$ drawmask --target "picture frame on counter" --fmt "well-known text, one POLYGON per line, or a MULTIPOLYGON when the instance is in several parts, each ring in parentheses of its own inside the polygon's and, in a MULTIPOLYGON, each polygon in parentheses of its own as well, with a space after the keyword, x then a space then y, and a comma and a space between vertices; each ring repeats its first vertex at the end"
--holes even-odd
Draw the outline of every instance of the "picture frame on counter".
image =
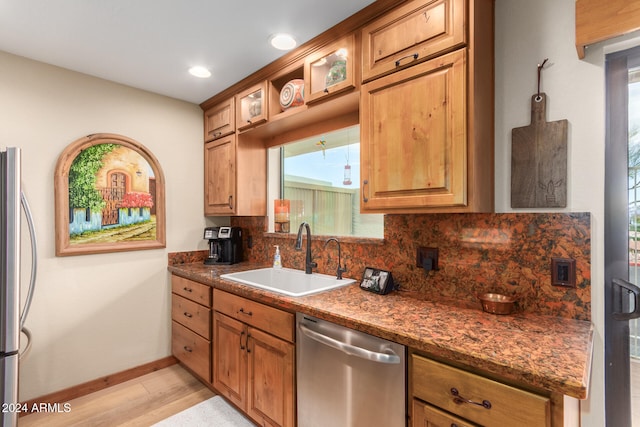
POLYGON ((394 284, 392 275, 390 271, 383 270, 370 267, 366 267, 363 273, 362 280, 360 284, 361 289, 380 294, 386 294, 390 292, 394 289, 394 284))
POLYGON ((165 184, 163 171, 154 155, 142 144, 123 135, 101 133, 86 136, 73 142, 63 151, 58 160, 54 174, 56 246, 56 256, 67 256, 162 248, 166 247, 165 216, 165 184))

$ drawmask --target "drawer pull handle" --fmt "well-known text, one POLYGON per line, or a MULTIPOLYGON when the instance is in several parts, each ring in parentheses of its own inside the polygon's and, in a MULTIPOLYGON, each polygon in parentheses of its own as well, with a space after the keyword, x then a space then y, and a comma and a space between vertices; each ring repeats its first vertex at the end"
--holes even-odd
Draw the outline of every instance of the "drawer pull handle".
POLYGON ((240 338, 240 348, 241 350, 245 350, 245 348, 242 343, 242 338, 244 334, 244 331, 242 331, 239 338, 240 338))
POLYGON ((403 57, 395 61, 395 66, 398 67, 400 66, 401 61, 403 61, 403 60, 411 57, 414 59, 412 60, 417 60, 419 56, 419 54, 418 53, 414 53, 403 57))
POLYGON ((363 202, 366 203, 367 203, 369 199, 368 198, 366 195, 365 190, 365 186, 369 184, 368 180, 364 180, 362 186, 362 191, 363 202))
POLYGON ((184 350, 190 353, 193 351, 192 348, 191 348, 188 346, 184 346, 184 348, 183 346, 184 350))
POLYGON ((455 388, 451 388, 450 392, 451 392, 452 397, 453 395, 454 397, 453 401, 457 404, 467 403, 484 407, 486 409, 490 409, 492 405, 491 405, 490 401, 486 400, 484 400, 480 403, 481 402, 476 402, 465 398, 459 395, 459 391, 455 388))
POLYGON ((191 313, 185 312, 183 313, 185 317, 190 318, 194 317, 193 316, 191 313))
POLYGON ((239 313, 249 316, 252 316, 252 312, 250 311, 246 311, 242 308, 240 308, 239 311, 239 313))
POLYGON ((194 291, 190 288, 186 287, 184 287, 183 290, 187 292, 191 292, 190 293, 194 291))
POLYGON ((249 338, 251 338, 251 337, 250 333, 247 333, 246 343, 246 347, 247 353, 250 353, 251 351, 249 345, 249 338))

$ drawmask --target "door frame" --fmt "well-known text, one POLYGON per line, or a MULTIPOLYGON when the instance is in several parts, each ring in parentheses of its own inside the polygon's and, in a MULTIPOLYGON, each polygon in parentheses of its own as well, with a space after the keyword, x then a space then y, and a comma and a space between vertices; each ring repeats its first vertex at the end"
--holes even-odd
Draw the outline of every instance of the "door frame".
POLYGON ((619 298, 619 290, 612 283, 614 278, 628 279, 629 268, 628 241, 629 237, 628 204, 628 68, 629 57, 640 57, 640 46, 609 54, 605 58, 606 100, 605 178, 605 192, 604 196, 605 208, 604 252, 605 264, 604 299, 605 317, 604 321, 605 373, 605 407, 606 425, 614 427, 631 426, 631 403, 629 345, 629 328, 628 321, 619 321, 612 318, 619 298))

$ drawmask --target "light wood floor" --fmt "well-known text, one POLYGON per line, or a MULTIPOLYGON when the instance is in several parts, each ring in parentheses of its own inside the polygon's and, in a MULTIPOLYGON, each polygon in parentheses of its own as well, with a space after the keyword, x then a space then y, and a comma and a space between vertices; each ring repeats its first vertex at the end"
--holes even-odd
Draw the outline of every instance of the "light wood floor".
POLYGON ((146 427, 216 395, 179 365, 175 365, 70 401, 70 411, 66 413, 35 413, 19 418, 19 427, 41 426, 52 427, 65 427, 78 426, 87 427, 110 426, 146 427))

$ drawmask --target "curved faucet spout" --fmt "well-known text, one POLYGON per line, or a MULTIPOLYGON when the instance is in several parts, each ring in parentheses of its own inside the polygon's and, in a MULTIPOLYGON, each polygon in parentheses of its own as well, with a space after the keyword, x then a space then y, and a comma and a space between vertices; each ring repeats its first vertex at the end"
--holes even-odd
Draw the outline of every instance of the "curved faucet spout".
POLYGON ((311 249, 311 233, 309 224, 306 222, 302 222, 299 227, 295 245, 295 250, 301 250, 302 246, 302 234, 303 228, 306 228, 306 246, 305 269, 305 274, 312 274, 312 269, 317 267, 317 263, 313 262, 312 258, 311 249))
POLYGON ((324 246, 326 248, 327 245, 332 241, 336 242, 338 249, 338 264, 336 272, 336 277, 338 280, 342 280, 342 273, 347 271, 346 270, 346 265, 344 269, 341 264, 341 250, 340 243, 338 239, 333 237, 328 239, 327 239, 324 246))

